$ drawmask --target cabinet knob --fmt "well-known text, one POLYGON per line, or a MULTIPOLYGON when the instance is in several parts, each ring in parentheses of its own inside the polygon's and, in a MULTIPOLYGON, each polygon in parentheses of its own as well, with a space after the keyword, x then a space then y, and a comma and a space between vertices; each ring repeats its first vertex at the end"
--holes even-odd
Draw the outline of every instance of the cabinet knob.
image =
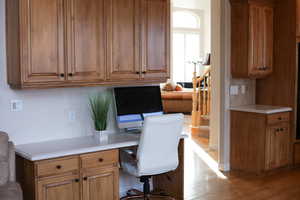
POLYGON ((63 167, 61 165, 57 165, 56 167, 57 169, 61 169, 63 167))
POLYGON ((141 72, 144 74, 146 74, 146 71, 141 72))
POLYGON ((72 77, 73 75, 73 73, 69 73, 68 76, 72 77))
POLYGON ((86 177, 84 177, 83 180, 86 181, 89 179, 86 177))
POLYGON ((79 179, 75 179, 75 182, 79 182, 79 179))
POLYGON ((282 117, 278 117, 278 120, 282 120, 282 117))
POLYGON ((104 161, 103 158, 98 158, 100 159, 97 161, 102 162, 104 161))
POLYGON ((140 74, 140 72, 136 72, 136 74, 140 74))
POLYGON ((280 128, 280 131, 284 131, 284 128, 280 128))
POLYGON ((62 73, 61 75, 60 73, 60 77, 64 77, 66 75, 62 73))

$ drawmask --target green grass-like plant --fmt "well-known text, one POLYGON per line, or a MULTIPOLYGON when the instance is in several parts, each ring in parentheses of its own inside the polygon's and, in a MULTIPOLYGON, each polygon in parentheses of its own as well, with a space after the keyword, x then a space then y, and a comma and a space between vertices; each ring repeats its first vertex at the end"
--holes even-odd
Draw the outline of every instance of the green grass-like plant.
POLYGON ((92 118, 94 122, 95 130, 97 131, 101 131, 106 130, 107 126, 107 118, 109 109, 111 102, 111 95, 110 93, 106 91, 107 92, 103 92, 90 97, 89 100, 89 102, 91 110, 92 118))

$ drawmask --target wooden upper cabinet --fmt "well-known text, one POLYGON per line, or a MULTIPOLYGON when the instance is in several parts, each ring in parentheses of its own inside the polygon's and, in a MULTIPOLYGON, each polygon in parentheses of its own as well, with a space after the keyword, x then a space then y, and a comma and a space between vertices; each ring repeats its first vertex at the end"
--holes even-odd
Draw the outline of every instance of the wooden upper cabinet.
POLYGON ((68 0, 67 12, 68 14, 68 32, 68 71, 67 75, 69 80, 75 81, 94 82, 100 81, 105 79, 106 57, 105 58, 106 46, 106 24, 105 20, 106 12, 106 0, 68 0))
POLYGON ((140 78, 140 68, 141 64, 140 59, 140 16, 140 0, 111 0, 109 8, 110 12, 109 19, 109 28, 108 32, 109 40, 109 48, 108 55, 109 59, 108 68, 108 79, 113 81, 126 80, 130 79, 137 80, 140 78))
POLYGON ((170 72, 170 0, 6 0, 7 40, 7 60, 8 82, 11 87, 20 89, 27 88, 42 88, 57 87, 103 85, 149 83, 158 83, 166 81, 170 72))
POLYGON ((296 36, 299 37, 300 37, 300 0, 296 0, 296 36))
POLYGON ((263 78, 272 73, 273 71, 273 43, 274 31, 273 27, 274 15, 274 11, 273 4, 266 1, 263 3, 256 3, 256 1, 244 2, 234 1, 234 4, 232 1, 232 31, 231 70, 233 78, 263 78))
POLYGON ((20 2, 20 9, 22 14, 20 18, 21 22, 20 33, 22 41, 21 45, 23 48, 21 52, 20 61, 22 76, 22 80, 25 84, 27 83, 63 81, 64 79, 64 63, 65 59, 64 52, 64 29, 63 0, 25 0, 20 2))
POLYGON ((170 0, 142 0, 142 51, 142 73, 144 78, 147 79, 166 78, 170 77, 170 0))

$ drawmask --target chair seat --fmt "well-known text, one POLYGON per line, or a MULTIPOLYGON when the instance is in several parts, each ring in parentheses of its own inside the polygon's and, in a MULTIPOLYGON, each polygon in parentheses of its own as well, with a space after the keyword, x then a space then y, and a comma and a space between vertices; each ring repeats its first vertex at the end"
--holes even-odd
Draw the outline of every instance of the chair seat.
POLYGON ((10 182, 5 185, 1 186, 0 187, 0 199, 3 200, 22 200, 22 192, 21 188, 19 184, 14 182, 10 182))

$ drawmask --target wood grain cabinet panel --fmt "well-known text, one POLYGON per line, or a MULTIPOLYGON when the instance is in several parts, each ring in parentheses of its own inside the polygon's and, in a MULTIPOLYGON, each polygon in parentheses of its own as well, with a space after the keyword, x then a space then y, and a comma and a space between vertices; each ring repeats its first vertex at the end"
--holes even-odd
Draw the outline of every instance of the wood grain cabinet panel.
POLYGON ((143 58, 142 63, 143 67, 142 70, 143 78, 146 79, 167 78, 170 77, 170 0, 143 0, 142 3, 142 47, 142 56, 143 58))
POLYGON ((22 75, 24 83, 53 82, 59 82, 64 81, 64 37, 64 21, 63 0, 25 0, 20 2, 20 9, 22 14, 20 17, 20 34, 22 41, 21 62, 20 60, 22 75))
POLYGON ((109 21, 109 29, 108 33, 109 37, 109 55, 108 74, 109 80, 139 80, 140 78, 140 33, 140 0, 112 0, 109 9, 111 11, 109 21))
POLYGON ((296 0, 296 36, 299 37, 300 37, 300 0, 296 0))
POLYGON ((272 1, 247 1, 231 0, 232 6, 232 48, 231 52, 232 56, 231 60, 232 60, 231 70, 233 78, 264 78, 273 72, 273 60, 274 26, 274 10, 272 1))
POLYGON ((80 186, 79 179, 78 175, 70 175, 72 176, 67 176, 56 178, 42 180, 37 183, 37 189, 38 187, 37 199, 40 200, 80 200, 80 186))
POLYGON ((83 185, 82 183, 83 191, 83 200, 118 200, 119 198, 119 186, 118 182, 119 176, 119 172, 118 168, 112 168, 110 169, 104 169, 88 170, 90 171, 84 173, 83 176, 83 185))
POLYGON ((107 1, 103 0, 68 0, 67 12, 68 14, 68 59, 68 71, 67 76, 70 81, 99 82, 103 81, 105 79, 106 57, 106 8, 107 1))

